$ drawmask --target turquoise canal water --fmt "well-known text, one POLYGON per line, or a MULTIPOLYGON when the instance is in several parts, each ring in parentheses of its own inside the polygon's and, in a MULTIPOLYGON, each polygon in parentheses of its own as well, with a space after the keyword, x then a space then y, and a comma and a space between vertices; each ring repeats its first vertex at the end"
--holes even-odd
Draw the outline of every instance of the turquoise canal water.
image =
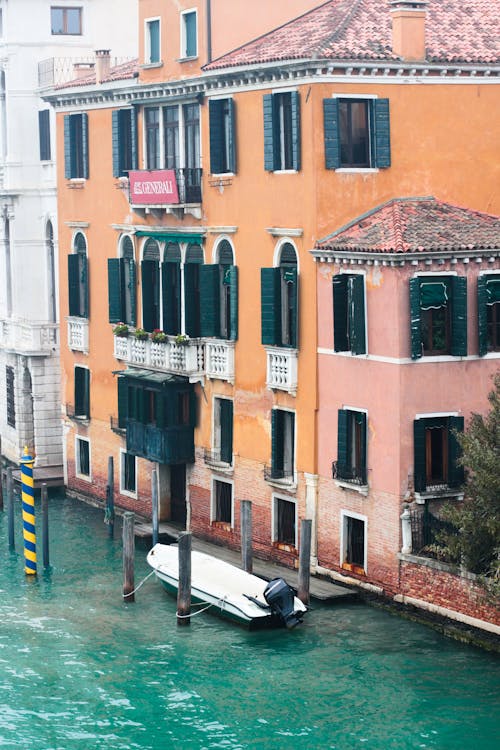
MULTIPOLYGON (((138 591, 135 604, 122 604, 121 528, 115 528, 115 541, 109 540, 101 511, 63 497, 50 499, 51 571, 28 581, 23 572, 22 537, 19 505, 16 501, 16 554, 8 551, 6 513, 0 512, 0 747, 35 750, 236 749, 255 748, 364 749, 419 748, 496 750, 499 746, 499 705, 500 663, 494 656, 444 638, 432 630, 361 604, 316 606, 303 625, 292 631, 249 632, 206 613, 194 618, 189 628, 176 627, 175 603, 152 577, 138 591)), ((149 572, 145 563, 146 547, 136 547, 136 584, 149 572)))

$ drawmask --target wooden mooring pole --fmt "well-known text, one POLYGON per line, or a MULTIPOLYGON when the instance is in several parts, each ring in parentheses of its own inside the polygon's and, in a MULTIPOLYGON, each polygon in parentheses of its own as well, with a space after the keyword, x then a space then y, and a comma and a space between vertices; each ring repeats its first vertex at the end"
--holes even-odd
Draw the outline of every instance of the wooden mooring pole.
POLYGON ((159 540, 159 515, 158 492, 157 471, 153 468, 151 476, 152 504, 152 542, 153 546, 157 544, 159 540))
POLYGON ((50 566, 49 551, 49 529, 48 506, 48 492, 46 483, 43 483, 41 489, 41 502, 42 524, 42 558, 43 566, 46 570, 50 566))
POLYGON ((303 519, 301 525, 299 560, 298 587, 297 595, 301 602, 307 606, 309 604, 310 592, 310 568, 311 546, 311 539, 312 521, 309 519, 303 519))
POLYGON ((123 516, 123 596, 125 602, 135 602, 134 570, 135 556, 135 545, 134 530, 135 516, 133 512, 125 512, 123 516))
POLYGON ((178 541, 178 558, 179 577, 177 603, 177 624, 183 626, 190 625, 191 603, 191 549, 192 545, 191 532, 181 532, 178 541))
POLYGON ((241 545, 242 567, 246 572, 251 573, 253 572, 252 544, 252 503, 248 500, 241 500, 241 545))
POLYGON ((3 465, 4 465, 2 453, 1 440, 1 435, 0 437, 0 510, 4 509, 3 483, 4 478, 3 465))
POLYGON ((114 523, 115 519, 114 502, 114 469, 113 456, 108 456, 108 480, 106 488, 106 500, 105 521, 108 525, 108 535, 112 540, 114 536, 114 523))
POLYGON ((8 532, 9 550, 14 551, 15 549, 14 522, 14 503, 13 484, 12 467, 8 467, 6 473, 7 476, 6 481, 7 503, 8 523, 8 532))

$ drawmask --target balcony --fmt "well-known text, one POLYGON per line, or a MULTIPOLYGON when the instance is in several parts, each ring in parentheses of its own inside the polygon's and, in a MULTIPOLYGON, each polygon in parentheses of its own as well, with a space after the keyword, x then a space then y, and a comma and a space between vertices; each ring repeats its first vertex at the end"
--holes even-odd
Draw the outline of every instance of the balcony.
POLYGON ((89 351, 89 322, 87 318, 75 317, 68 317, 67 320, 68 345, 69 349, 86 353, 89 351))
POLYGON ((264 477, 265 481, 271 484, 284 489, 295 489, 296 485, 296 478, 292 467, 284 468, 278 468, 271 465, 264 465, 264 477))
POLYGON ((196 218, 201 218, 202 190, 201 186, 202 168, 178 168, 176 169, 150 170, 134 170, 129 172, 129 201, 132 208, 136 211, 173 213, 182 217, 183 213, 190 213, 196 218))
POLYGON ((207 378, 212 379, 219 379, 234 384, 234 378, 235 374, 234 365, 234 341, 220 340, 215 339, 206 341, 206 358, 205 369, 207 378))
POLYGON ((205 363, 205 345, 198 339, 189 339, 185 342, 179 343, 173 335, 165 342, 154 342, 149 339, 144 340, 136 339, 133 335, 125 337, 114 335, 114 355, 117 359, 125 362, 130 365, 145 367, 164 372, 172 373, 188 377, 192 380, 198 380, 204 375, 205 363))
POLYGON ((0 349, 9 350, 22 354, 34 356, 46 356, 51 354, 57 350, 58 344, 58 326, 54 323, 37 323, 25 321, 0 320, 0 349))
POLYGON ((298 375, 298 351, 295 349, 290 349, 274 347, 266 347, 267 363, 266 385, 270 389, 284 390, 294 396, 296 396, 298 375))
POLYGON ((230 456, 223 455, 221 449, 204 449, 204 462, 210 467, 214 469, 223 470, 232 472, 233 467, 232 462, 232 455, 230 456), (225 460, 229 458, 231 460, 225 460))
POLYGON ((160 428, 150 424, 146 425, 130 419, 126 422, 126 444, 127 452, 159 463, 170 465, 180 463, 194 463, 194 428, 189 426, 178 426, 167 428, 160 428))

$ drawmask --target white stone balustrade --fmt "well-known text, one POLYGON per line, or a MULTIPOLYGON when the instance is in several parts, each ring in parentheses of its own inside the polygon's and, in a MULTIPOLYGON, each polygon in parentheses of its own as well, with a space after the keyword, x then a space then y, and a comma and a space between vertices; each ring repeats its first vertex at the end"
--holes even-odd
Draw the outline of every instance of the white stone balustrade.
POLYGON ((114 335, 114 357, 131 365, 149 367, 155 370, 169 372, 191 377, 198 377, 204 375, 205 363, 205 344, 197 339, 191 339, 183 343, 177 343, 174 337, 169 337, 166 342, 154 342, 149 339, 143 340, 136 339, 133 334, 126 337, 114 335))
POLYGON ((287 391, 294 396, 296 395, 298 375, 298 352, 294 349, 290 349, 274 347, 266 347, 267 363, 267 369, 266 384, 268 388, 287 391))
POLYGON ((233 385, 235 376, 234 365, 234 341, 220 340, 215 339, 206 341, 206 374, 207 378, 225 380, 233 385))
POLYGON ((68 347, 72 350, 88 353, 89 349, 89 323, 88 319, 79 317, 67 317, 68 333, 68 347))
POLYGON ((21 353, 46 355, 55 351, 58 346, 58 328, 56 324, 50 323, 40 323, 27 321, 0 320, 0 348, 21 353))

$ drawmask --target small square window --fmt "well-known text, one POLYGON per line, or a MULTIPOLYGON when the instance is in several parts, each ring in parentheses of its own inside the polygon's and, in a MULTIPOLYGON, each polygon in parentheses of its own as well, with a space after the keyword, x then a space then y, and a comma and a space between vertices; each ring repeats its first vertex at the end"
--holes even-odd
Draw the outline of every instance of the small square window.
POLYGON ((52 35, 82 35, 82 9, 77 7, 59 7, 55 6, 51 8, 51 31, 52 35))

